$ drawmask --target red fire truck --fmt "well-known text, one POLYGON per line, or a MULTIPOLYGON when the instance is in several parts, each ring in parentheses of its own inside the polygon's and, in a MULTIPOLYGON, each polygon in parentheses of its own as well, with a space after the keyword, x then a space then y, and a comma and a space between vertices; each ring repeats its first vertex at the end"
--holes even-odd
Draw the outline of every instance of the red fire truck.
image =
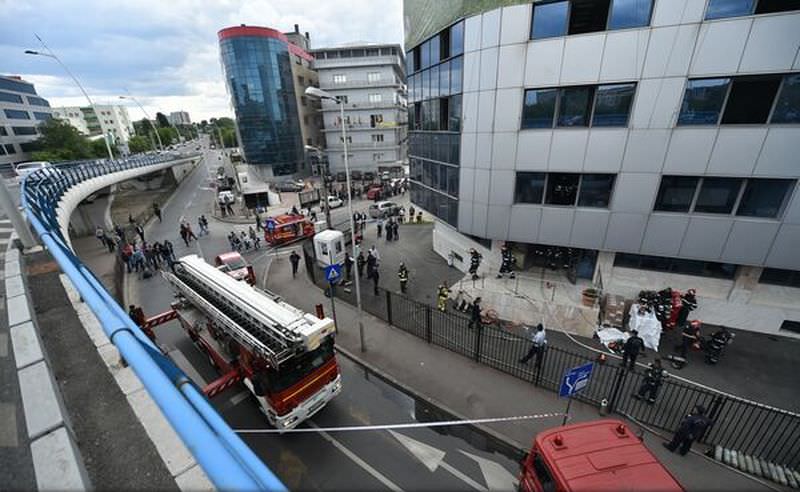
POLYGON ((552 428, 537 435, 530 452, 522 463, 518 490, 526 492, 638 491, 683 492, 683 488, 643 443, 623 422, 612 418, 552 428))
POLYGON ((254 394, 262 411, 272 425, 279 429, 293 428, 323 408, 341 389, 341 379, 334 351, 334 322, 328 318, 322 319, 293 307, 272 294, 236 280, 195 255, 188 255, 176 262, 174 273, 167 272, 163 274, 175 290, 177 301, 172 304, 172 310, 145 321, 143 329, 153 340, 155 326, 177 318, 198 349, 206 355, 221 377, 205 386, 202 391, 209 397, 213 397, 240 381, 254 394))
POLYGON ((312 238, 315 232, 313 223, 306 217, 302 215, 288 214, 284 214, 274 217, 269 217, 265 220, 264 227, 265 241, 273 246, 295 241, 302 238, 312 238))

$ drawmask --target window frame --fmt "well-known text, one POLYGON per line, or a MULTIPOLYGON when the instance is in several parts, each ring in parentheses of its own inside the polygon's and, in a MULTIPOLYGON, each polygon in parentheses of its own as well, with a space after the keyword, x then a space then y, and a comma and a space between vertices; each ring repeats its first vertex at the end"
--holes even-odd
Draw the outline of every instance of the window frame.
POLYGON ((771 15, 787 12, 800 12, 800 8, 797 9, 781 10, 773 12, 758 12, 758 10, 762 0, 753 0, 749 13, 745 14, 740 14, 718 17, 708 18, 709 9, 714 0, 709 0, 705 6, 703 14, 703 22, 716 21, 750 16, 771 15))
POLYGON ((630 128, 631 116, 635 105, 637 93, 638 85, 637 81, 622 81, 611 83, 574 85, 562 86, 524 88, 522 102, 520 109, 519 122, 519 130, 551 130, 558 129, 619 128, 630 128), (594 119, 597 101, 597 95, 601 88, 613 86, 625 86, 628 85, 632 86, 633 92, 628 110, 627 117, 624 125, 594 125, 594 119), (527 127, 523 126, 525 120, 524 116, 526 96, 528 92, 535 91, 552 91, 556 91, 556 95, 553 114, 550 127, 527 127), (591 95, 589 103, 589 109, 586 120, 588 124, 582 125, 562 126, 558 124, 562 102, 562 96, 564 91, 568 89, 580 89, 587 88, 591 90, 591 95))

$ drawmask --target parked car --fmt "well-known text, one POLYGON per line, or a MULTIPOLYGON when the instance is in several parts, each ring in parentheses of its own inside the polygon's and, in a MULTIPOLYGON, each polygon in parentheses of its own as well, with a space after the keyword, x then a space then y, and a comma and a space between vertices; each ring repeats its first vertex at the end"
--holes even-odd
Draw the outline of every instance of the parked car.
POLYGON ((371 204, 369 208, 369 213, 370 217, 375 218, 384 218, 396 215, 399 209, 399 207, 396 203, 387 201, 384 201, 373 204, 371 204))
POLYGON ((363 180, 366 181, 370 182, 375 180, 376 176, 374 172, 368 172, 370 171, 363 173, 363 180))
POLYGON ((281 192, 298 192, 303 190, 304 186, 296 182, 291 180, 279 182, 276 186, 277 190, 281 192))
POLYGON ((337 208, 343 206, 343 202, 340 198, 333 196, 328 196, 327 199, 328 207, 331 209, 337 208))
POLYGON ((254 270, 241 255, 241 254, 235 251, 224 253, 217 256, 214 263, 217 268, 237 280, 244 280, 251 285, 255 285, 256 281, 254 270))
POLYGON ((383 192, 383 186, 381 185, 374 185, 369 188, 366 195, 368 200, 374 200, 379 199, 381 195, 383 192))

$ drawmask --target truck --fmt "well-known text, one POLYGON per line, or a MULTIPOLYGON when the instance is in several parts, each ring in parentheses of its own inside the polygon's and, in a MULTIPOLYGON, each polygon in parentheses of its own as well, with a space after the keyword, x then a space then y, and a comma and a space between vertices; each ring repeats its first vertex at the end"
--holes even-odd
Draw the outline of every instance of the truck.
POLYGON ((281 431, 293 428, 319 411, 342 390, 341 377, 334 351, 334 322, 329 317, 321 318, 291 306, 276 295, 236 280, 196 255, 181 257, 175 264, 174 272, 162 272, 176 294, 176 301, 171 304, 171 310, 148 319, 142 325, 142 329, 151 339, 156 340, 154 328, 169 321, 177 319, 188 336, 221 376, 204 387, 202 392, 211 399, 240 381, 250 391, 270 424, 281 431))
POLYGON ((525 492, 637 491, 681 492, 685 490, 644 444, 641 438, 633 433, 624 422, 614 419, 603 419, 553 428, 539 433, 534 439, 531 450, 522 461, 519 479, 519 490, 525 492))

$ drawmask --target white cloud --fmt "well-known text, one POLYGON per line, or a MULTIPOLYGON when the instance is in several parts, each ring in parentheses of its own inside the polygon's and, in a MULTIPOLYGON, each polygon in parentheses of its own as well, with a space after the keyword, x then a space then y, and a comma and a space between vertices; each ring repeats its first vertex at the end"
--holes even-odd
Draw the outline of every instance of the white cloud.
MULTIPOLYGON (((225 27, 243 24, 268 26, 288 33, 298 23, 302 32, 309 32, 313 48, 335 46, 358 40, 402 44, 402 0, 299 0, 199 1, 181 0, 114 1, 92 0, 78 3, 54 0, 7 2, 0 1, 0 59, 4 60, 3 70, 22 75, 36 84, 39 93, 51 100, 53 105, 84 104, 79 91, 53 60, 23 55, 23 49, 40 49, 32 33, 39 33, 81 80, 89 93, 97 102, 121 102, 117 98, 128 90, 143 104, 149 113, 187 110, 194 120, 231 114, 220 67, 217 31, 225 27)), ((132 118, 142 117, 141 112, 134 106, 129 108, 132 118)))

